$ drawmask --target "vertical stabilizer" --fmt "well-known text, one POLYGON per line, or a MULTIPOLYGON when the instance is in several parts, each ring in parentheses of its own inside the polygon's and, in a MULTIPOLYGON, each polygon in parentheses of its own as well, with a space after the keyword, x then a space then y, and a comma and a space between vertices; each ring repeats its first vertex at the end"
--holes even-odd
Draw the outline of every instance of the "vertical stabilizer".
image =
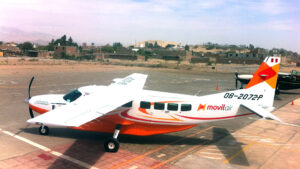
POLYGON ((273 106, 275 92, 280 63, 280 57, 266 57, 264 61, 260 66, 256 72, 254 73, 252 78, 248 84, 245 88, 246 90, 250 90, 263 91, 264 95, 263 103, 262 104, 266 106, 271 107, 273 106))

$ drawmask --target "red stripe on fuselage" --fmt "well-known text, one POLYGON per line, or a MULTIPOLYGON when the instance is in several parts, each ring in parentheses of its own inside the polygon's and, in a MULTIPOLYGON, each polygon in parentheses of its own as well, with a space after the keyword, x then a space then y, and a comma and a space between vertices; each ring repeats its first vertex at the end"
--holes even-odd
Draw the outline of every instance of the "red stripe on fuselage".
POLYGON ((225 119, 237 117, 249 115, 255 114, 253 113, 246 113, 248 114, 244 114, 231 116, 220 117, 208 118, 191 117, 179 115, 178 116, 190 119, 199 120, 210 120, 225 119))

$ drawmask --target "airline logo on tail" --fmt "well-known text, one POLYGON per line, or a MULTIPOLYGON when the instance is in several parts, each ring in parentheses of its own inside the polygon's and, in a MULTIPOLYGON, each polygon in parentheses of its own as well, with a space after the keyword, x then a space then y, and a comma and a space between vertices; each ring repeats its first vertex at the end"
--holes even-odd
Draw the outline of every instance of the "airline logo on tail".
POLYGON ((269 57, 265 59, 265 60, 260 66, 258 70, 253 74, 253 77, 245 88, 246 89, 247 89, 260 83, 265 82, 272 88, 275 89, 277 80, 278 72, 279 72, 280 58, 278 57, 269 57))

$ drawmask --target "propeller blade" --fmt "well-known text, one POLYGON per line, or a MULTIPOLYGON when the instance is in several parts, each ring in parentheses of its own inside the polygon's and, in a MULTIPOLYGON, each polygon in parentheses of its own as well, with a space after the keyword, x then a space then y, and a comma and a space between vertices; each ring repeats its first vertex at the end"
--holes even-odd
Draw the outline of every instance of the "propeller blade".
POLYGON ((32 110, 29 106, 29 111, 31 118, 34 118, 34 115, 32 110))
POLYGON ((31 90, 31 86, 34 79, 34 75, 31 79, 31 80, 29 84, 28 91, 28 98, 31 98, 30 92, 31 90))

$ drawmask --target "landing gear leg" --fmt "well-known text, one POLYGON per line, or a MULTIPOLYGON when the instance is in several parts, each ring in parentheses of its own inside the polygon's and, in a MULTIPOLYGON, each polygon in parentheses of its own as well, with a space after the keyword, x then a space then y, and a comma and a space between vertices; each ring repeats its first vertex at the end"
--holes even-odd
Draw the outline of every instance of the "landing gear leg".
POLYGON ((117 152, 119 148, 119 146, 120 146, 118 141, 117 138, 119 134, 121 127, 122 126, 118 124, 118 126, 117 124, 112 138, 107 139, 104 143, 104 145, 105 151, 110 152, 117 152))
POLYGON ((277 84, 275 92, 276 95, 280 95, 280 93, 279 84, 277 84))
POLYGON ((49 128, 48 127, 43 125, 42 123, 41 126, 39 128, 39 133, 42 135, 48 135, 49 133, 49 128))
POLYGON ((243 89, 243 83, 241 81, 241 85, 240 89, 243 89))

